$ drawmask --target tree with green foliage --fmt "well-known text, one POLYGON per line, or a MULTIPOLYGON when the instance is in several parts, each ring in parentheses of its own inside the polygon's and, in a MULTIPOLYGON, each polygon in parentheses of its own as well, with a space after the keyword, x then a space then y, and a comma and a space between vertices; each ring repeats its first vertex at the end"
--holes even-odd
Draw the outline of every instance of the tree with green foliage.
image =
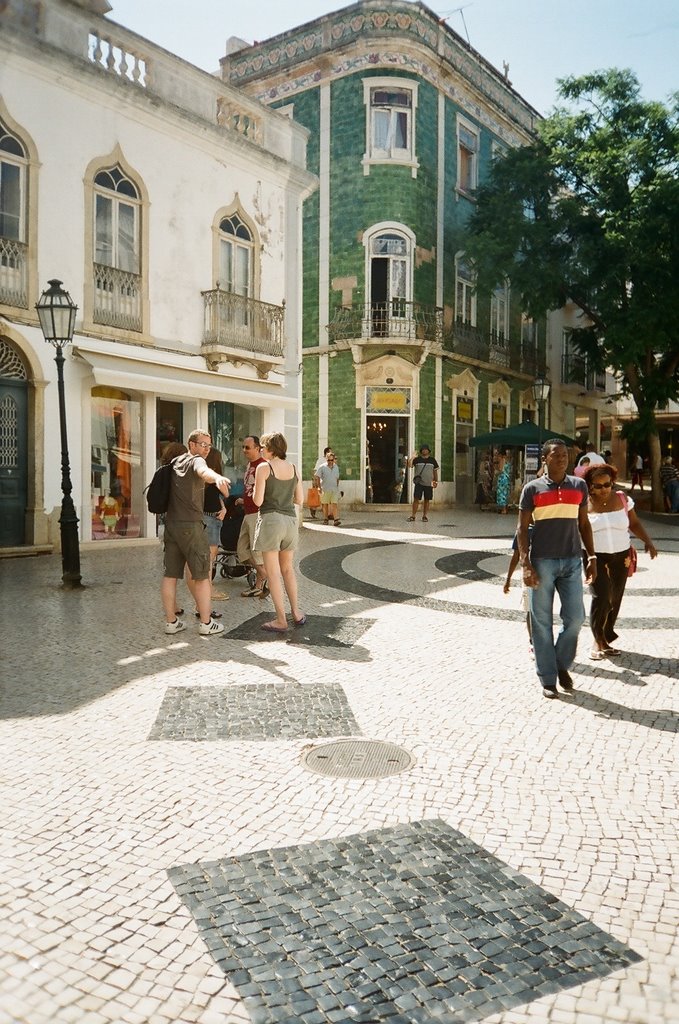
POLYGON ((654 510, 663 509, 656 410, 679 395, 679 93, 669 106, 641 99, 639 82, 631 71, 610 70, 559 80, 559 96, 567 102, 539 123, 535 143, 508 151, 494 162, 489 178, 479 191, 466 248, 477 267, 479 287, 489 290, 506 274, 528 313, 537 317, 572 302, 580 312, 580 326, 573 330, 573 343, 594 371, 614 370, 622 394, 633 397, 639 415, 625 428, 629 440, 648 442, 651 463, 654 510))

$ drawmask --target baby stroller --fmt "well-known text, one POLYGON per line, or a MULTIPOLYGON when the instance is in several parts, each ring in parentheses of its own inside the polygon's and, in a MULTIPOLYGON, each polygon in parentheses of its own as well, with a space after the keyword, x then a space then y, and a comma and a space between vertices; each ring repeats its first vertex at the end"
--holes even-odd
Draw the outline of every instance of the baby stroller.
POLYGON ((220 547, 213 568, 213 579, 218 570, 221 577, 230 579, 246 577, 249 588, 254 587, 256 580, 256 572, 254 567, 241 563, 238 558, 237 551, 238 538, 244 514, 242 505, 235 505, 235 496, 230 496, 226 501, 226 515, 222 523, 220 535, 220 547))

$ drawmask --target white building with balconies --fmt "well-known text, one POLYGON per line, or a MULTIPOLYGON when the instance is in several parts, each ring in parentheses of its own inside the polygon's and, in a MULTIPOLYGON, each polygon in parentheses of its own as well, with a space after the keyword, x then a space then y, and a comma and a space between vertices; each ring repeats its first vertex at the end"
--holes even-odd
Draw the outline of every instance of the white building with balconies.
POLYGON ((109 20, 107 0, 53 0, 48 4, 8 0, 0 10, 0 549, 56 542, 61 490, 58 398, 54 354, 42 337, 34 305, 50 279, 59 278, 79 307, 73 344, 66 349, 65 396, 74 498, 83 540, 117 541, 155 535, 155 517, 147 513, 143 492, 168 441, 184 439, 195 426, 208 426, 230 477, 241 476, 240 441, 245 435, 276 428, 286 434, 292 459, 300 456, 299 368, 301 361, 302 202, 317 184, 306 168, 307 131, 295 122, 109 20), (116 512, 113 532, 104 527, 103 506, 116 512))

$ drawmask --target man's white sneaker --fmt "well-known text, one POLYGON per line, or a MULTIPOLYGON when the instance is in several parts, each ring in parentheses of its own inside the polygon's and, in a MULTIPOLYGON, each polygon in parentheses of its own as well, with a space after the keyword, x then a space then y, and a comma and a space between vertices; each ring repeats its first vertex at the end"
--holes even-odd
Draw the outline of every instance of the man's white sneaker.
POLYGON ((184 630, 186 626, 184 621, 178 618, 173 622, 167 622, 165 625, 165 634, 174 634, 184 630))
POLYGON ((219 634, 224 632, 224 625, 212 619, 208 624, 206 624, 201 622, 199 628, 199 634, 202 636, 210 636, 219 634))

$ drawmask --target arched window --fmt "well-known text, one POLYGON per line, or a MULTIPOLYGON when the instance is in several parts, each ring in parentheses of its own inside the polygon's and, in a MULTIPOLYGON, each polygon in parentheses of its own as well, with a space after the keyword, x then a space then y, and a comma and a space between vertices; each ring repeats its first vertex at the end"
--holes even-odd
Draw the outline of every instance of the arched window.
POLYGON ((139 189, 118 165, 97 172, 94 178, 94 264, 95 292, 93 318, 95 322, 134 331, 142 331, 142 311, 140 232, 141 204, 139 189))
POLYGON ((130 179, 124 175, 120 166, 98 172, 95 178, 95 261, 103 265, 132 273, 139 274, 139 222, 140 200, 138 189, 130 179))
POLYGON ((253 265, 253 256, 254 248, 252 235, 250 230, 236 212, 220 220, 219 231, 219 286, 229 292, 248 298, 252 297, 253 265))
POLYGON ((506 342, 508 335, 509 311, 509 283, 506 279, 497 286, 491 294, 490 315, 490 336, 492 341, 502 344, 506 342))
POLYGON ((370 237, 368 250, 369 264, 369 282, 372 336, 384 336, 401 333, 398 321, 406 319, 412 284, 412 261, 413 241, 405 232, 390 227, 377 232, 370 237))
POLYGON ((27 154, 21 141, 0 120, 0 301, 12 305, 27 307, 26 265, 27 257, 26 245, 27 193, 27 154))
POLYGON ((455 317, 457 323, 476 327, 476 318, 477 314, 476 305, 476 296, 473 264, 466 258, 464 253, 457 253, 455 260, 455 294, 456 298, 455 317))

